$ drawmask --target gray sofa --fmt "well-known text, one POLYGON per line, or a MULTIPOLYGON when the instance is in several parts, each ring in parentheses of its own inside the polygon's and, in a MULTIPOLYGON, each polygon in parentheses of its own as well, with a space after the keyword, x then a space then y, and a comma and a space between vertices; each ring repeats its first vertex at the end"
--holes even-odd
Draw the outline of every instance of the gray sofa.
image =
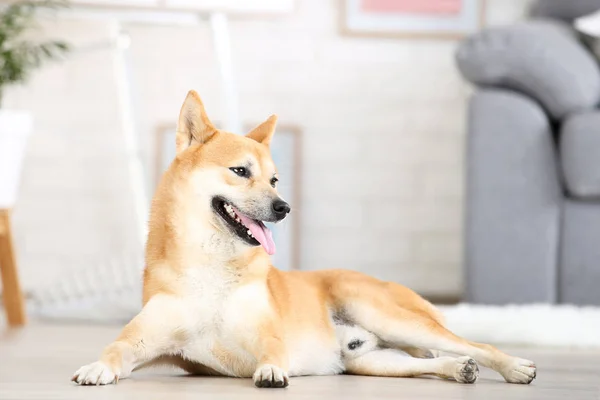
POLYGON ((600 72, 597 59, 569 23, 573 18, 600 9, 600 0, 553 0, 534 3, 531 19, 511 26, 487 29, 468 38, 460 44, 456 54, 457 64, 463 76, 476 86, 470 102, 468 121, 467 175, 465 253, 466 301, 489 304, 528 303, 565 303, 583 305, 600 305, 600 108, 600 72))

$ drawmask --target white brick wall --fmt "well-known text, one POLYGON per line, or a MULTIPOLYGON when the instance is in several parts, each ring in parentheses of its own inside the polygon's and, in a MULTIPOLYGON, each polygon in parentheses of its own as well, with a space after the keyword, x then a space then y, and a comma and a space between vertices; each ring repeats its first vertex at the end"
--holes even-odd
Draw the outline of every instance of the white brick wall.
MULTIPOLYGON (((334 267, 360 270, 406 284, 426 294, 455 295, 461 291, 461 252, 464 120, 467 91, 452 62, 456 42, 429 40, 399 40, 347 37, 339 34, 339 0, 299 0, 296 14, 286 17, 256 21, 244 19, 231 22, 234 57, 240 93, 241 113, 246 122, 255 122, 277 112, 282 123, 300 126, 303 132, 303 196, 298 211, 302 218, 301 269, 334 267)), ((32 109, 36 118, 36 134, 29 149, 20 202, 15 218, 20 263, 26 288, 45 284, 70 266, 90 267, 90 260, 109 258, 134 246, 135 228, 122 149, 110 54, 102 51, 72 56, 68 62, 41 70, 28 86, 10 91, 5 106, 32 109)), ((214 120, 223 119, 222 98, 208 24, 195 28, 130 26, 140 123, 147 140, 145 149, 149 158, 156 126, 174 122, 187 89, 199 90, 214 120)), ((97 22, 48 23, 49 29, 80 45, 106 38, 107 27, 97 22)), ((521 14, 525 1, 489 0, 488 18, 495 22, 511 21, 521 14)))

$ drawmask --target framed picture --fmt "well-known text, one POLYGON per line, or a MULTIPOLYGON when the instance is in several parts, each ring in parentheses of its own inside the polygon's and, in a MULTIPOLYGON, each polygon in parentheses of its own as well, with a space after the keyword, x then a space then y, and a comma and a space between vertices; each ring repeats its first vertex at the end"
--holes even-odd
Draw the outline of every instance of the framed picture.
POLYGON ((167 169, 175 157, 176 153, 175 137, 177 126, 172 124, 166 124, 158 127, 156 131, 154 159, 152 167, 153 173, 152 186, 150 191, 152 196, 163 174, 167 169))
POLYGON ((400 37, 414 38, 416 37, 446 39, 457 39, 474 32, 481 28, 484 20, 485 0, 342 0, 342 30, 347 34, 369 36, 400 37))
MULTIPOLYGON (((279 177, 278 190, 282 197, 291 204, 292 211, 286 219, 280 223, 276 224, 266 223, 272 231, 277 248, 276 254, 271 257, 274 266, 283 270, 290 270, 299 268, 300 230, 299 213, 293 211, 301 209, 300 203, 301 197, 301 132, 298 128, 282 124, 278 126, 270 146, 273 159, 277 167, 279 177)), ((154 174, 153 185, 151 192, 153 193, 162 175, 174 158, 176 153, 175 142, 176 125, 162 125, 157 129, 155 141, 154 174)), ((246 131, 249 131, 259 123, 246 125, 246 131)))
MULTIPOLYGON (((285 220, 277 224, 268 224, 273 233, 273 237, 277 247, 276 254, 271 257, 274 266, 283 270, 299 269, 300 229, 299 215, 301 196, 301 133, 298 128, 279 124, 270 146, 273 160, 277 167, 279 176, 278 191, 283 198, 290 203, 292 211, 285 220)), ((257 125, 255 124, 247 130, 257 125)))

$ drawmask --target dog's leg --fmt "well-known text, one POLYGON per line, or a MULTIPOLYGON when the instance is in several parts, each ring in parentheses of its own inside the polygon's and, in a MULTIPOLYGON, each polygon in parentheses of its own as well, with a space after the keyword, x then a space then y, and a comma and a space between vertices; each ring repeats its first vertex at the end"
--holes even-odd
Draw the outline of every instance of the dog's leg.
POLYGON ((289 376, 287 371, 288 367, 285 358, 284 346, 282 340, 276 337, 259 338, 264 354, 259 359, 258 366, 253 376, 254 383, 257 387, 276 388, 286 388, 289 384, 289 376))
POLYGON ((474 383, 479 375, 479 370, 475 361, 471 358, 467 356, 457 358, 449 357, 443 357, 427 359, 414 358, 394 349, 383 349, 369 352, 356 358, 345 361, 346 373, 358 375, 362 375, 396 377, 410 377, 422 375, 434 375, 448 379, 453 379, 462 383, 474 383))
POLYGON ((255 385, 262 388, 284 388, 289 385, 288 364, 288 355, 285 343, 280 328, 281 325, 269 320, 268 322, 260 325, 256 336, 253 341, 248 341, 244 343, 244 347, 255 357, 258 362, 253 378, 255 385))
POLYGON ((174 351, 182 346, 186 340, 185 317, 181 311, 186 309, 174 297, 158 295, 149 300, 143 309, 123 330, 117 340, 105 348, 99 361, 84 366, 77 370, 72 378, 73 381, 81 385, 101 385, 118 382, 119 379, 126 378, 134 368, 170 351, 174 351))
POLYGON ((508 383, 529 383, 536 377, 536 367, 532 361, 510 356, 501 352, 491 345, 475 343, 466 340, 455 335, 444 327, 437 321, 424 314, 410 311, 391 303, 388 307, 376 307, 365 297, 344 300, 344 309, 351 319, 376 335, 384 341, 400 346, 408 344, 416 347, 434 349, 468 356, 473 358, 481 365, 492 368, 501 374, 508 383))

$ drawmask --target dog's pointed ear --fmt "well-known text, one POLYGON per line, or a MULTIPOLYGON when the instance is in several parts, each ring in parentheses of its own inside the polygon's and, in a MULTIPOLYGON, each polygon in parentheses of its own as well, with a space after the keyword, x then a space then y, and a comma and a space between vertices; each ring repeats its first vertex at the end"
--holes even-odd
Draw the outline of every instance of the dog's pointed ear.
POLYGON ((249 133, 245 136, 254 140, 267 146, 269 146, 273 135, 274 134, 277 121, 277 115, 271 115, 268 119, 256 127, 249 133))
POLYGON ((217 130, 210 121, 207 115, 203 104, 199 96, 196 91, 190 90, 187 95, 180 112, 176 135, 176 145, 177 155, 193 144, 201 144, 207 141, 217 130))

